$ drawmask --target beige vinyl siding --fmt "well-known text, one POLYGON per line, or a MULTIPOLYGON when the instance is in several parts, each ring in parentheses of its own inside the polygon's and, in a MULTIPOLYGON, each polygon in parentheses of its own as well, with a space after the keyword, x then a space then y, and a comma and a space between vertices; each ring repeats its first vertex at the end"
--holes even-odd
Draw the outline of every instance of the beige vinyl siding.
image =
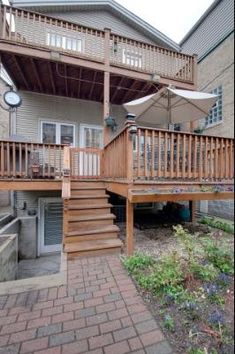
MULTIPOLYGON (((34 142, 41 142, 41 121, 50 121, 73 124, 75 125, 75 144, 79 147, 79 132, 80 124, 84 124, 103 125, 103 104, 94 102, 55 96, 44 95, 26 92, 20 92, 23 102, 22 106, 18 109, 17 114, 16 133, 26 137, 34 142)), ((111 114, 116 118, 119 130, 123 126, 126 113, 124 109, 120 106, 111 106, 111 114)))
MULTIPOLYGON (((0 139, 7 139, 9 136, 9 113, 0 107, 0 139)), ((1 102, 2 100, 3 102, 2 97, 7 90, 8 88, 9 91, 9 86, 7 89, 7 87, 4 81, 3 81, 0 76, 0 92, 1 102)))
POLYGON ((193 54, 195 53, 199 55, 199 59, 202 57, 216 45, 226 36, 234 30, 234 0, 222 0, 210 13, 206 18, 192 34, 191 36, 184 41, 181 45, 184 53, 193 54))
POLYGON ((26 216, 28 215, 28 211, 35 211, 38 215, 38 199, 41 198, 61 198, 61 192, 57 191, 43 191, 25 192, 19 191, 21 192, 16 192, 16 198, 15 200, 16 204, 15 204, 18 217, 19 216, 26 216), (23 210, 24 205, 24 201, 26 204, 26 208, 27 209, 23 210))
POLYGON ((127 24, 116 16, 109 12, 104 10, 84 10, 80 11, 76 10, 77 11, 57 12, 49 12, 48 15, 60 18, 86 26, 88 26, 102 30, 105 28, 109 28, 112 32, 117 34, 135 39, 153 44, 161 44, 159 43, 153 42, 150 38, 146 36, 139 31, 127 24))

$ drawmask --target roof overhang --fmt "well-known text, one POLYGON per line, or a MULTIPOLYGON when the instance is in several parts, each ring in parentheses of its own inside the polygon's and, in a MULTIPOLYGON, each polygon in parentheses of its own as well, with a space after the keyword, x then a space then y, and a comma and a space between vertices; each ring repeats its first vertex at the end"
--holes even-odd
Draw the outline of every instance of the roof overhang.
POLYGON ((113 0, 71 0, 67 1, 61 0, 38 0, 34 1, 30 0, 12 0, 11 2, 13 6, 23 8, 27 8, 36 11, 41 12, 60 11, 83 10, 102 9, 107 10, 113 13, 113 14, 132 26, 134 28, 140 31, 150 38, 151 41, 158 42, 162 46, 172 49, 176 51, 180 51, 180 46, 175 42, 139 17, 137 16, 127 9, 113 0))

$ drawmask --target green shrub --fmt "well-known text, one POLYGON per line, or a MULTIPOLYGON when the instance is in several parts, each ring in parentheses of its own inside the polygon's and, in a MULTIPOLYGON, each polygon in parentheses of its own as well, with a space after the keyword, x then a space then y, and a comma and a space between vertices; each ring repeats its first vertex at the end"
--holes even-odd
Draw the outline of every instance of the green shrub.
POLYGON ((218 269, 215 268, 213 264, 205 264, 205 265, 195 262, 190 265, 190 270, 195 277, 204 281, 210 281, 215 280, 218 276, 218 269))
POLYGON ((164 318, 164 328, 171 332, 174 332, 175 330, 175 322, 173 318, 174 317, 169 316, 171 315, 166 315, 164 318))
POLYGON ((231 224, 217 220, 214 218, 207 217, 203 217, 200 222, 203 224, 219 229, 225 232, 230 234, 234 234, 234 228, 231 224))
POLYGON ((136 271, 142 270, 147 268, 153 265, 154 261, 152 257, 143 255, 141 254, 135 254, 135 255, 129 258, 125 258, 123 263, 124 263, 125 268, 129 271, 127 272, 133 273, 136 271))
POLYGON ((233 275, 234 273, 234 260, 233 251, 230 249, 225 245, 217 244, 216 241, 206 239, 203 243, 204 247, 204 250, 206 254, 207 260, 210 262, 218 269, 223 273, 233 275))
POLYGON ((140 286, 147 290, 151 291, 155 294, 162 294, 171 295, 177 298, 179 294, 181 294, 184 290, 183 285, 184 276, 182 271, 180 262, 175 255, 171 255, 173 256, 168 256, 157 262, 152 269, 151 273, 147 275, 143 274, 137 275, 136 279, 140 286))
POLYGON ((189 350, 188 353, 189 354, 205 354, 209 352, 207 352, 203 349, 197 349, 193 348, 189 350))

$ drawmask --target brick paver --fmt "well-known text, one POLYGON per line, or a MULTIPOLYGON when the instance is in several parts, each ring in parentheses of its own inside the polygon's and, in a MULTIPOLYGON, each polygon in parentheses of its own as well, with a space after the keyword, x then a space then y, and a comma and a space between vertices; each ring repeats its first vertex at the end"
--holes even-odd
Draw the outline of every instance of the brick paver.
POLYGON ((67 286, 55 287, 12 295, 0 296, 0 354, 12 353, 17 354, 29 353, 54 354, 110 354, 123 354, 127 353, 146 354, 173 354, 172 349, 165 339, 154 318, 139 296, 133 283, 127 274, 117 256, 100 257, 76 259, 68 262, 68 281, 67 286))

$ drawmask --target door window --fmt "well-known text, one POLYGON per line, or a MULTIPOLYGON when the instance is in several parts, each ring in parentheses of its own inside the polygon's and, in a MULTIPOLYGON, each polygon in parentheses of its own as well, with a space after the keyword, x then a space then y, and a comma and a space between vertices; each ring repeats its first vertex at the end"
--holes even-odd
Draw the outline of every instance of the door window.
POLYGON ((82 135, 83 147, 86 148, 102 148, 103 146, 103 129, 100 127, 93 127, 86 126, 82 127, 82 135))

